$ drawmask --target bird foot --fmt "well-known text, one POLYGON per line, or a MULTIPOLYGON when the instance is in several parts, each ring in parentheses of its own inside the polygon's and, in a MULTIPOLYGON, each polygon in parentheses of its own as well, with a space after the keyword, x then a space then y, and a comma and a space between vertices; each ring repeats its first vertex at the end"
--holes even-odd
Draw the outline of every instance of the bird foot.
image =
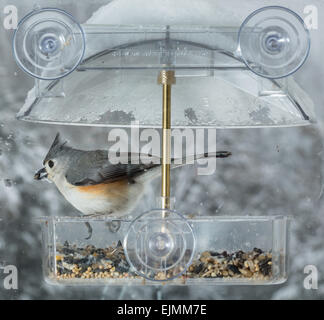
POLYGON ((91 239, 93 230, 89 222, 85 222, 86 228, 87 226, 88 233, 88 237, 85 238, 85 240, 87 240, 91 239))
POLYGON ((108 228, 111 233, 117 233, 119 230, 121 226, 121 221, 117 220, 113 220, 109 222, 107 222, 107 224, 108 228))

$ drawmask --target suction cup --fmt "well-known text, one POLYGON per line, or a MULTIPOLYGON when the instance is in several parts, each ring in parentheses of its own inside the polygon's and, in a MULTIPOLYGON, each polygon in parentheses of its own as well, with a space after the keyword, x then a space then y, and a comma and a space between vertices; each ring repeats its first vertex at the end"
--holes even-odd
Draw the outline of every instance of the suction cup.
POLYGON ((45 80, 55 80, 66 76, 72 72, 79 64, 82 60, 85 50, 85 37, 81 26, 74 19, 71 15, 62 10, 48 8, 50 9, 42 9, 33 11, 21 20, 15 33, 13 41, 13 46, 14 56, 20 68, 33 77, 45 80))
POLYGON ((126 258, 133 269, 141 276, 149 280, 160 281, 172 280, 184 273, 191 263, 194 255, 195 247, 195 239, 193 231, 189 224, 180 214, 168 210, 158 209, 143 214, 133 221, 124 240, 124 247, 126 258))
POLYGON ((273 79, 286 77, 297 71, 305 62, 309 53, 310 47, 310 36, 302 18, 294 12, 287 8, 276 6, 272 6, 262 8, 254 12, 246 18, 241 27, 239 33, 239 48, 242 58, 249 69, 260 76, 273 79))

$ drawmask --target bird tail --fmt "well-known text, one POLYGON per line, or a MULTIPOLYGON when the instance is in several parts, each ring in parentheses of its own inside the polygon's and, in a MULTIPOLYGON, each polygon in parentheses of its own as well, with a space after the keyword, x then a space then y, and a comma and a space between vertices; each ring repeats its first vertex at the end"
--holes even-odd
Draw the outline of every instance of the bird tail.
POLYGON ((216 151, 218 152, 205 153, 197 155, 193 155, 188 157, 176 158, 172 158, 171 160, 172 168, 175 168, 183 166, 189 164, 194 164, 194 162, 200 159, 213 158, 226 158, 232 155, 232 153, 228 151, 216 151))
MULTIPOLYGON (((187 165, 194 164, 197 160, 201 159, 212 158, 226 158, 230 156, 231 156, 231 152, 225 151, 217 151, 219 152, 206 153, 197 155, 193 155, 188 157, 176 158, 172 158, 171 161, 171 169, 177 168, 180 167, 187 165)), ((163 163, 159 162, 161 163, 155 166, 151 169, 146 171, 146 173, 138 177, 137 180, 138 181, 144 182, 149 181, 158 177, 161 175, 161 170, 160 165, 163 163)))

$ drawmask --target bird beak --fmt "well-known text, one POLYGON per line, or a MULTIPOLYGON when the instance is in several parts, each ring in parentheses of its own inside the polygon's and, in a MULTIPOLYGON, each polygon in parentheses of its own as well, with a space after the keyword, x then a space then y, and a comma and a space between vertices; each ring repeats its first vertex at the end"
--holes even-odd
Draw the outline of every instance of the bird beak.
POLYGON ((48 175, 45 167, 41 169, 35 173, 34 178, 36 180, 41 180, 47 177, 48 175))

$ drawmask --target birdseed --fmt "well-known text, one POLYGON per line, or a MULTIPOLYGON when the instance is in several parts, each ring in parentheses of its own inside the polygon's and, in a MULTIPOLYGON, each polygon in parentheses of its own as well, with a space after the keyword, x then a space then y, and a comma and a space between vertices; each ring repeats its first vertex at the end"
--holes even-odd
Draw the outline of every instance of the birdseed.
MULTIPOLYGON (((120 242, 116 246, 112 246, 105 248, 97 248, 93 245, 89 245, 85 247, 79 247, 66 242, 62 245, 57 244, 56 263, 56 278, 60 280, 81 279, 142 279, 131 268, 126 259, 123 248, 120 242)), ((271 251, 265 252, 255 247, 252 251, 244 252, 240 250, 232 253, 211 251, 203 251, 193 262, 181 277, 185 281, 186 279, 209 278, 219 278, 230 279, 234 278, 269 281, 272 277, 272 255, 271 251)), ((165 280, 174 277, 171 271, 166 272, 158 272, 150 276, 158 280, 165 280)))

